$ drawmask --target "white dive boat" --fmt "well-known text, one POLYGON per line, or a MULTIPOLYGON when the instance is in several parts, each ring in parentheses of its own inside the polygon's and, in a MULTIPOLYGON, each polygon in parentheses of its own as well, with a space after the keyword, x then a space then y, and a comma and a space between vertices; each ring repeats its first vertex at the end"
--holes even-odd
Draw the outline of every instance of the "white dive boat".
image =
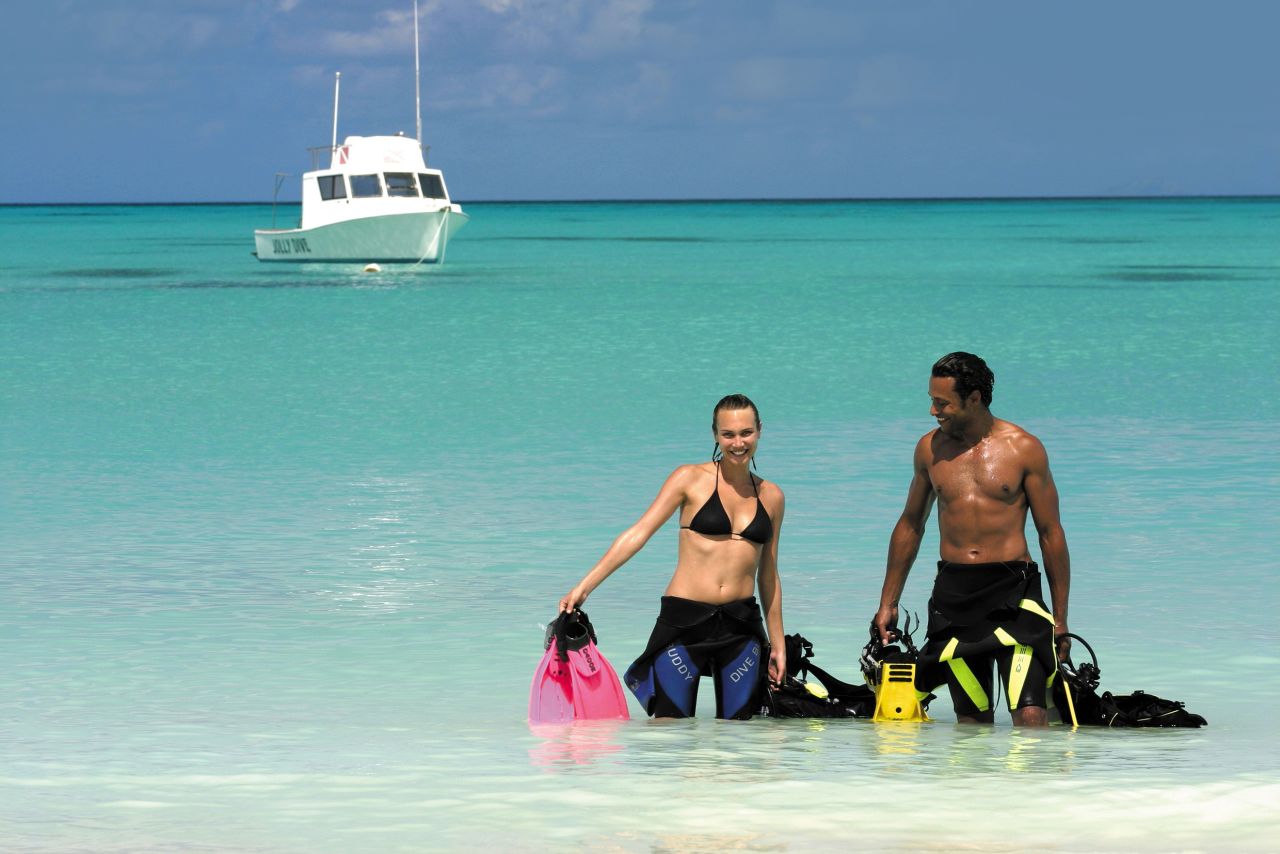
MULTIPOLYGON (((326 149, 313 149, 313 170, 303 174, 301 188, 301 220, 297 229, 255 229, 256 254, 260 261, 392 263, 443 263, 448 240, 469 221, 461 207, 450 200, 441 170, 426 167, 422 142, 420 106, 415 140, 404 136, 347 136, 340 147, 336 142, 340 75, 335 76, 333 133, 329 169, 315 169, 317 159, 326 149)), ((415 73, 417 69, 417 5, 415 1, 415 73)))
POLYGON ((296 229, 255 229, 256 254, 260 261, 391 262, 443 262, 448 241, 469 220, 460 206, 450 201, 441 171, 426 167, 418 141, 402 136, 348 137, 341 146, 334 146, 330 168, 304 173, 302 180, 301 223, 296 229))

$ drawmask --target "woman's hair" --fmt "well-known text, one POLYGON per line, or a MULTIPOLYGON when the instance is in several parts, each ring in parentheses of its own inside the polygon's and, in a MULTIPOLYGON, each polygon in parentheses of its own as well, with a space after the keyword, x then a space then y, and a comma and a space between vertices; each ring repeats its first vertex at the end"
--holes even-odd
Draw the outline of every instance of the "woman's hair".
POLYGON ((994 376, 984 360, 974 354, 958 351, 947 355, 939 359, 932 368, 932 377, 953 378, 956 395, 963 401, 975 390, 979 391, 983 405, 989 407, 992 401, 994 376))
POLYGON ((757 429, 761 425, 758 410, 753 402, 743 394, 731 394, 722 398, 716 405, 713 411, 712 429, 714 433, 717 428, 717 419, 719 412, 726 410, 735 410, 750 409, 753 413, 757 429))

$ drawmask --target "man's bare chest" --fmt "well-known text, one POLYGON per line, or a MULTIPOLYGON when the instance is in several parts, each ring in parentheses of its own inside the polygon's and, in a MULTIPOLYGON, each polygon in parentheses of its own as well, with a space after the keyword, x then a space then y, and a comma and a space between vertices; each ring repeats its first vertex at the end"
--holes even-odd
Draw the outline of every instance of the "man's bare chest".
POLYGON ((1015 458, 989 453, 982 445, 959 453, 952 457, 936 459, 929 468, 930 479, 939 500, 945 503, 958 500, 984 499, 1013 503, 1020 500, 1023 490, 1023 467, 1015 458))

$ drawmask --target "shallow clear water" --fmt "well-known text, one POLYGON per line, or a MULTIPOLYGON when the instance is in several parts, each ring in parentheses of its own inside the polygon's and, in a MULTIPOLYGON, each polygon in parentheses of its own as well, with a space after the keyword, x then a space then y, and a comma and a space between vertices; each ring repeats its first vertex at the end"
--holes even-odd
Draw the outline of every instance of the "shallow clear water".
MULTIPOLYGON (((1278 453, 1271 431, 1280 409, 1274 329, 1280 316, 1280 200, 478 205, 443 267, 365 275, 347 267, 275 267, 251 258, 251 228, 270 223, 269 206, 0 208, 6 263, 0 278, 0 570, 0 837, 19 850, 402 850, 571 846, 626 851, 828 849, 1269 850, 1279 829, 1280 762, 1270 721, 1279 693, 1276 610, 1278 453), (781 557, 787 627, 813 640, 818 664, 851 681, 880 586, 888 534, 904 500, 913 441, 928 428, 928 365, 955 348, 982 353, 997 371, 995 412, 1039 434, 1050 451, 1074 562, 1071 627, 1099 650, 1104 688, 1174 696, 1211 720, 1205 731, 1026 731, 958 728, 941 700, 928 727, 802 722, 644 722, 531 730, 524 719, 528 684, 555 601, 646 506, 672 467, 710 454, 710 406, 730 390, 755 398, 764 420, 759 469, 788 493, 781 557)), ((674 559, 675 533, 665 529, 588 603, 604 651, 621 670, 643 647, 674 559)), ((903 602, 923 612, 937 535, 929 536, 903 602)))

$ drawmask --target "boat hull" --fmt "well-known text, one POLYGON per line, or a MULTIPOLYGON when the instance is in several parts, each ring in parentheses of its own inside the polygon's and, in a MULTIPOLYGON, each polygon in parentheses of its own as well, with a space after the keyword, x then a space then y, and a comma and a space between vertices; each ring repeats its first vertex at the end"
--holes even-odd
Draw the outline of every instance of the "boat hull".
POLYGON ((444 260, 448 241, 469 219, 463 212, 447 209, 428 212, 405 212, 352 219, 312 228, 255 230, 256 255, 260 261, 305 262, 408 263, 437 263, 444 260))

